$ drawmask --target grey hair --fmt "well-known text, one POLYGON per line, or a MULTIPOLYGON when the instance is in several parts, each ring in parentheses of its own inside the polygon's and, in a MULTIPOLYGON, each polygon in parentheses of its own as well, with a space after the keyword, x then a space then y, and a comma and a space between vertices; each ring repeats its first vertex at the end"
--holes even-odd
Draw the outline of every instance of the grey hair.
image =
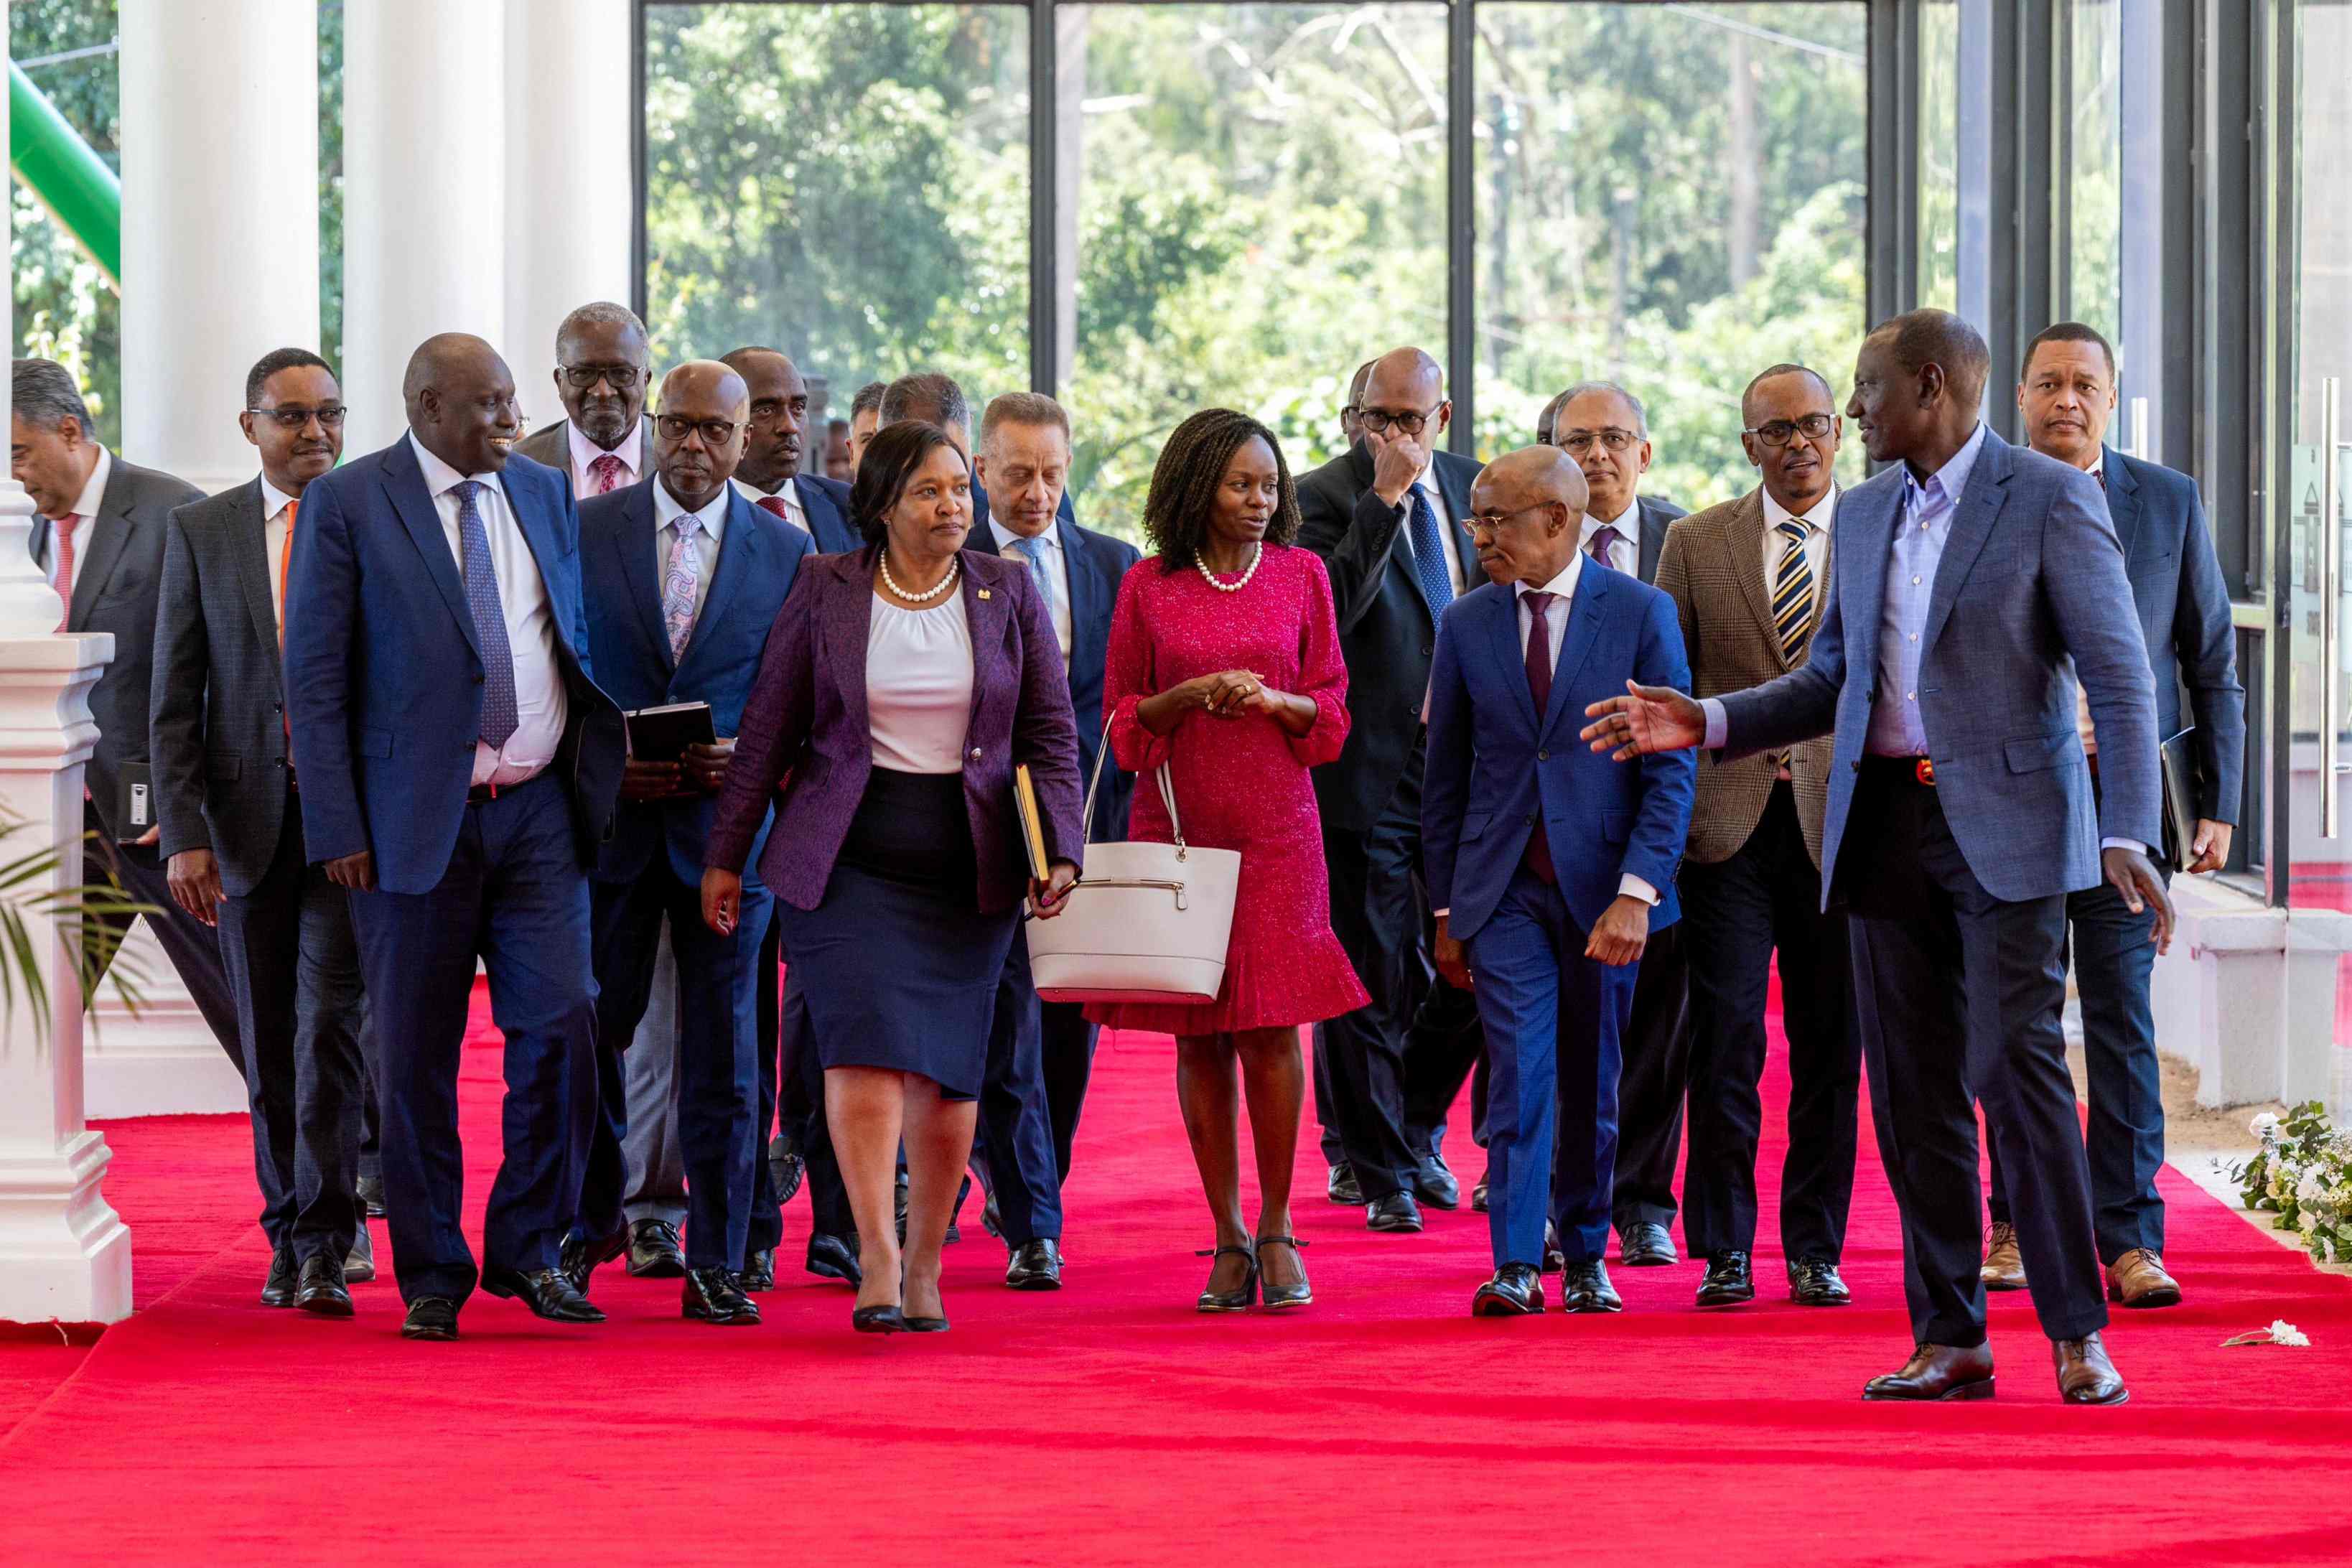
POLYGON ((576 332, 585 328, 603 326, 627 327, 635 330, 642 340, 650 340, 642 321, 628 307, 611 301, 596 301, 580 306, 567 314, 559 325, 556 336, 556 355, 560 361, 564 343, 576 332))
POLYGON ((1588 393, 1609 393, 1622 397, 1633 411, 1637 435, 1646 441, 1649 435, 1646 424, 1646 412, 1643 402, 1628 389, 1616 382, 1606 380, 1586 380, 1572 384, 1559 395, 1549 410, 1556 423, 1558 416, 1571 400, 1588 393))
POLYGON ((1066 439, 1072 433, 1067 413, 1055 399, 1041 394, 1016 392, 999 395, 986 405, 981 424, 980 442, 985 451, 993 434, 1006 425, 1059 427, 1066 439))
POLYGON ((17 358, 13 361, 11 401, 15 415, 34 427, 57 430, 68 416, 78 420, 83 437, 95 440, 95 427, 79 388, 72 374, 55 361, 39 358, 17 358))
POLYGON ((952 377, 938 373, 922 373, 903 376, 890 383, 884 391, 877 411, 878 425, 887 426, 929 413, 934 416, 933 421, 951 429, 970 430, 971 420, 967 399, 960 384, 952 377))

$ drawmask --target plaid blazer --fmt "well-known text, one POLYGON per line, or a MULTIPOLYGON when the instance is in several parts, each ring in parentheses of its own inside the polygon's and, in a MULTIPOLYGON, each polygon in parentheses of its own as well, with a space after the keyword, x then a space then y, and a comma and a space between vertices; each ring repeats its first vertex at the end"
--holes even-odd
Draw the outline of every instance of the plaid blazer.
MULTIPOLYGON (((1673 522, 1660 557, 1655 584, 1675 602, 1697 699, 1718 697, 1774 679, 1806 661, 1785 658, 1774 626, 1763 565, 1766 511, 1761 489, 1673 522)), ((1777 767, 1770 754, 1730 759, 1702 750, 1685 858, 1699 864, 1719 864, 1741 849, 1759 821, 1776 780, 1777 767)), ((1832 742, 1827 736, 1796 744, 1790 752, 1795 800, 1807 845, 1817 868, 1821 863, 1832 742)), ((1816 589, 1816 621, 1829 579, 1826 559, 1816 589)))

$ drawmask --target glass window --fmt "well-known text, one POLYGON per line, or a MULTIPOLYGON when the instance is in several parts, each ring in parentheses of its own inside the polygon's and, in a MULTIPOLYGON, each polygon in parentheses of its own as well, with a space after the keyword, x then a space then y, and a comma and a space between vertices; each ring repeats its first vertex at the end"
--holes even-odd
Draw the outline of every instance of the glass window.
MULTIPOLYGON (((1490 2, 1478 8, 1477 437, 1482 455, 1532 442, 1538 412, 1561 387, 1581 379, 1616 379, 1644 401, 1656 453, 1644 491, 1694 509, 1743 493, 1757 482, 1736 437, 1738 395, 1756 373, 1780 361, 1811 364, 1843 393, 1865 322, 1866 7, 1838 3, 1695 6, 1490 2)), ((1849 437, 1843 458, 1853 479, 1863 473, 1859 441, 1849 437)))
POLYGON ((2120 0, 2074 0, 2072 26, 2071 168, 2066 174, 2071 211, 2069 309, 2072 318, 2092 326, 2116 342, 2122 337, 2120 240, 2122 130, 2120 0))
POLYGON ((1959 10, 1957 0, 1932 0, 1920 10, 1919 218, 1920 227, 1920 306, 1957 310, 1958 291, 1958 195, 1959 10))
POLYGON ((1133 536, 1162 437, 1197 408, 1226 404, 1254 413, 1278 431, 1293 471, 1302 471, 1340 450, 1339 413, 1354 368, 1389 347, 1417 342, 1443 361, 1446 337, 1446 28, 1443 5, 1090 5, 1057 32, 1064 80, 1084 86, 1076 102, 1066 89, 1059 137, 1066 166, 1076 170, 1074 338, 1066 397, 1076 423, 1073 480, 1087 522, 1133 536))
POLYGON ((646 9, 646 296, 656 357, 667 363, 755 342, 778 347, 844 395, 867 380, 932 369, 956 375, 973 400, 1028 385, 1029 216, 1026 9, 1010 5, 650 5, 646 9))
MULTIPOLYGON (((103 270, 20 183, 11 180, 10 227, 16 354, 56 359, 79 380, 101 437, 109 446, 119 445, 121 431, 121 329, 118 294, 103 270)), ((102 161, 118 171, 118 58, 110 46, 115 31, 113 6, 11 5, 7 9, 10 57, 102 161)))

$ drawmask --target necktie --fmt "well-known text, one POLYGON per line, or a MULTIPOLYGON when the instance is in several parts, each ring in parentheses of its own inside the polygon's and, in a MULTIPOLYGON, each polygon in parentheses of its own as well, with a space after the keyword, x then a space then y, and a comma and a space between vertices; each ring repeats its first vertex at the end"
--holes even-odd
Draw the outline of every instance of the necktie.
POLYGON ((761 510, 788 523, 792 523, 793 520, 789 510, 780 496, 771 494, 759 497, 755 504, 761 510))
POLYGON ((282 653, 285 632, 285 605, 292 542, 299 511, 299 500, 289 500, 285 509, 286 523, 286 535, 278 566, 278 639, 282 653))
POLYGON ((589 467, 589 475, 594 486, 594 493, 599 495, 608 494, 623 487, 627 474, 624 463, 616 455, 608 453, 598 457, 592 461, 589 467))
MULTIPOLYGON (((1547 611, 1557 596, 1544 592, 1528 592, 1522 598, 1530 614, 1531 625, 1525 649, 1525 668, 1537 717, 1537 732, 1540 739, 1550 697, 1553 673, 1547 611)), ((1538 805, 1523 860, 1528 870, 1547 885, 1556 884, 1557 873, 1549 858, 1547 834, 1538 805)))
POLYGON ((1785 659, 1793 666, 1805 652, 1814 624, 1815 587, 1805 547, 1808 526, 1791 516, 1776 525, 1786 540, 1775 576, 1772 603, 1775 625, 1785 659))
POLYGON ((1622 536, 1612 525, 1603 525, 1595 532, 1588 546, 1589 555, 1605 566, 1612 565, 1611 552, 1616 541, 1622 536))
POLYGON ((1010 547, 1025 563, 1039 591, 1046 611, 1049 625, 1055 624, 1055 611, 1058 597, 1058 584, 1046 555, 1046 545, 1042 537, 1023 537, 1012 542, 1010 547))
POLYGON ((691 635, 696 613, 696 593, 701 571, 700 556, 695 542, 703 525, 698 514, 682 513, 672 522, 676 536, 671 548, 665 577, 663 606, 665 623, 674 663, 680 659, 691 635))
POLYGON ((498 580, 478 499, 483 484, 465 479, 452 488, 457 496, 463 581, 486 672, 478 739, 494 749, 501 747, 519 726, 519 709, 513 660, 498 580))
POLYGON ((1454 595, 1438 524, 1424 487, 1415 483, 1411 491, 1412 504, 1410 524, 1416 584, 1435 624, 1454 595))
POLYGON ((81 520, 80 514, 69 513, 53 521, 57 541, 55 552, 57 570, 53 583, 64 604, 56 631, 61 635, 68 630, 73 585, 74 556, 74 534, 81 520))
POLYGON ((2103 491, 2106 489, 2107 486, 2106 475, 2103 467, 2094 471, 2093 476, 2097 481, 2103 491))

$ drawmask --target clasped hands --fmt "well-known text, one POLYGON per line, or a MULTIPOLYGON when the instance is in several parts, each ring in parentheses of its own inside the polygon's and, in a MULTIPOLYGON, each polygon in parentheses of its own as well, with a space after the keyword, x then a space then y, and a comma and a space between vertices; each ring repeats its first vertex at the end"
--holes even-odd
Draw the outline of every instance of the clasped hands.
POLYGON ((688 799, 719 794, 737 742, 731 736, 714 742, 691 744, 679 762, 657 762, 629 758, 625 763, 620 795, 624 801, 639 804, 688 799))
POLYGON ((1275 714, 1285 702, 1283 694, 1271 690, 1255 671, 1233 669, 1199 677, 1180 684, 1172 692, 1183 707, 1197 709, 1220 718, 1237 718, 1253 711, 1275 714))

